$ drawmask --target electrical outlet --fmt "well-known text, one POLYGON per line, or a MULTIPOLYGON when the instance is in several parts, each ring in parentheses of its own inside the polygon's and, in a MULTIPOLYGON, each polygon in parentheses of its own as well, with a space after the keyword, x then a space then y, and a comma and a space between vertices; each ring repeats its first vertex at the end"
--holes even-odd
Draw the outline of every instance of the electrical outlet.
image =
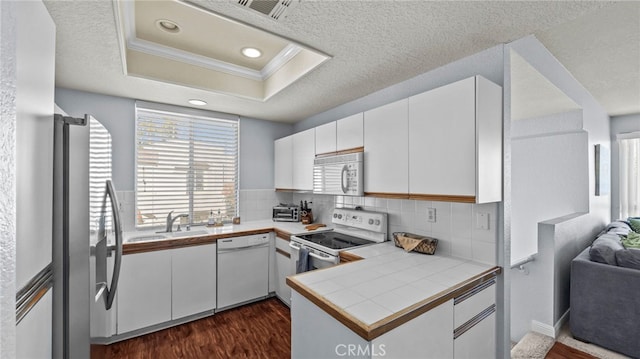
POLYGON ((489 230, 489 213, 477 213, 476 216, 476 228, 482 230, 489 230))
POLYGON ((436 221, 436 209, 434 208, 428 208, 427 211, 427 221, 430 222, 435 223, 436 221))

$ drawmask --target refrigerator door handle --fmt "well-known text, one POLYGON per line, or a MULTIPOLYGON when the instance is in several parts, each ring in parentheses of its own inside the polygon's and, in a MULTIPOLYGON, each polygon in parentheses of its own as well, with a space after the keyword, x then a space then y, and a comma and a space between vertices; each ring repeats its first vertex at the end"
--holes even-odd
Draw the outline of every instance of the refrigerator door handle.
POLYGON ((119 279, 123 247, 121 223, 117 206, 118 203, 115 191, 113 186, 111 180, 106 180, 106 191, 105 196, 109 196, 113 215, 114 229, 116 241, 116 246, 115 248, 116 252, 114 262, 114 266, 111 283, 111 287, 107 289, 107 296, 105 296, 105 305, 107 310, 111 309, 117 289, 119 279))

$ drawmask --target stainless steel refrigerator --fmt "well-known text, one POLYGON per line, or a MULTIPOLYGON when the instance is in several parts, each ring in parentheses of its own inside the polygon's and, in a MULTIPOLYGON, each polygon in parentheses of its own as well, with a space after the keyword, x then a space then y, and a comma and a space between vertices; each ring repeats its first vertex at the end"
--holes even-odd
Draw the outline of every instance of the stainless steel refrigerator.
POLYGON ((119 215, 119 208, 114 187, 111 181, 111 150, 109 133, 100 123, 88 115, 78 118, 56 114, 54 123, 53 236, 54 293, 53 298, 53 347, 54 357, 73 358, 90 358, 90 345, 93 337, 108 337, 113 304, 117 287, 122 249, 122 236, 119 215))

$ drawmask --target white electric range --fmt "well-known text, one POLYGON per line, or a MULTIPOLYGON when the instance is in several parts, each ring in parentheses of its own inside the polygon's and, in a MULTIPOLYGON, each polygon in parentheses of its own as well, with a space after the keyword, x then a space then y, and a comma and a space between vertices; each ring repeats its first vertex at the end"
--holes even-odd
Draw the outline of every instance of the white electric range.
POLYGON ((387 214, 384 213, 342 208, 335 208, 332 215, 332 222, 336 228, 305 234, 292 235, 290 240, 292 268, 295 273, 300 256, 300 248, 308 249, 309 270, 324 268, 339 264, 340 260, 339 253, 345 250, 353 249, 357 247, 387 241, 387 214))

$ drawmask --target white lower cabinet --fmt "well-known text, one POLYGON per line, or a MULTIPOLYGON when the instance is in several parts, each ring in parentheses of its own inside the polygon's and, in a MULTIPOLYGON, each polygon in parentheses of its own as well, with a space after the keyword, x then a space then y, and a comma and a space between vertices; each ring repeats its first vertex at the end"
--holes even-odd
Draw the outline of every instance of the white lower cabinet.
POLYGON ((171 251, 166 250, 126 255, 122 257, 121 271, 118 289, 117 333, 121 334, 171 320, 172 299, 171 282, 171 251))
POLYGON ((275 272, 276 274, 275 291, 278 298, 288 305, 290 305, 291 299, 291 288, 286 283, 286 277, 292 275, 291 270, 291 262, 288 244, 289 242, 280 238, 276 238, 275 261, 275 272))
POLYGON ((216 243, 203 245, 193 246, 175 249, 170 251, 172 254, 171 276, 172 282, 171 294, 172 304, 172 319, 177 319, 215 309, 216 305, 216 243))
POLYGON ((490 359, 495 358, 496 348, 495 332, 496 324, 495 311, 488 316, 480 321, 474 326, 454 339, 454 358, 459 359, 490 359))
POLYGON ((473 288, 454 299, 454 329, 453 333, 454 341, 454 358, 459 359, 490 359, 495 357, 496 353, 496 331, 495 278, 473 288))
POLYGON ((425 358, 442 359, 453 358, 454 354, 453 331, 453 300, 448 301, 370 341, 362 338, 353 331, 297 292, 293 290, 291 310, 292 332, 291 354, 292 358, 343 358, 347 357, 368 358, 425 358))

